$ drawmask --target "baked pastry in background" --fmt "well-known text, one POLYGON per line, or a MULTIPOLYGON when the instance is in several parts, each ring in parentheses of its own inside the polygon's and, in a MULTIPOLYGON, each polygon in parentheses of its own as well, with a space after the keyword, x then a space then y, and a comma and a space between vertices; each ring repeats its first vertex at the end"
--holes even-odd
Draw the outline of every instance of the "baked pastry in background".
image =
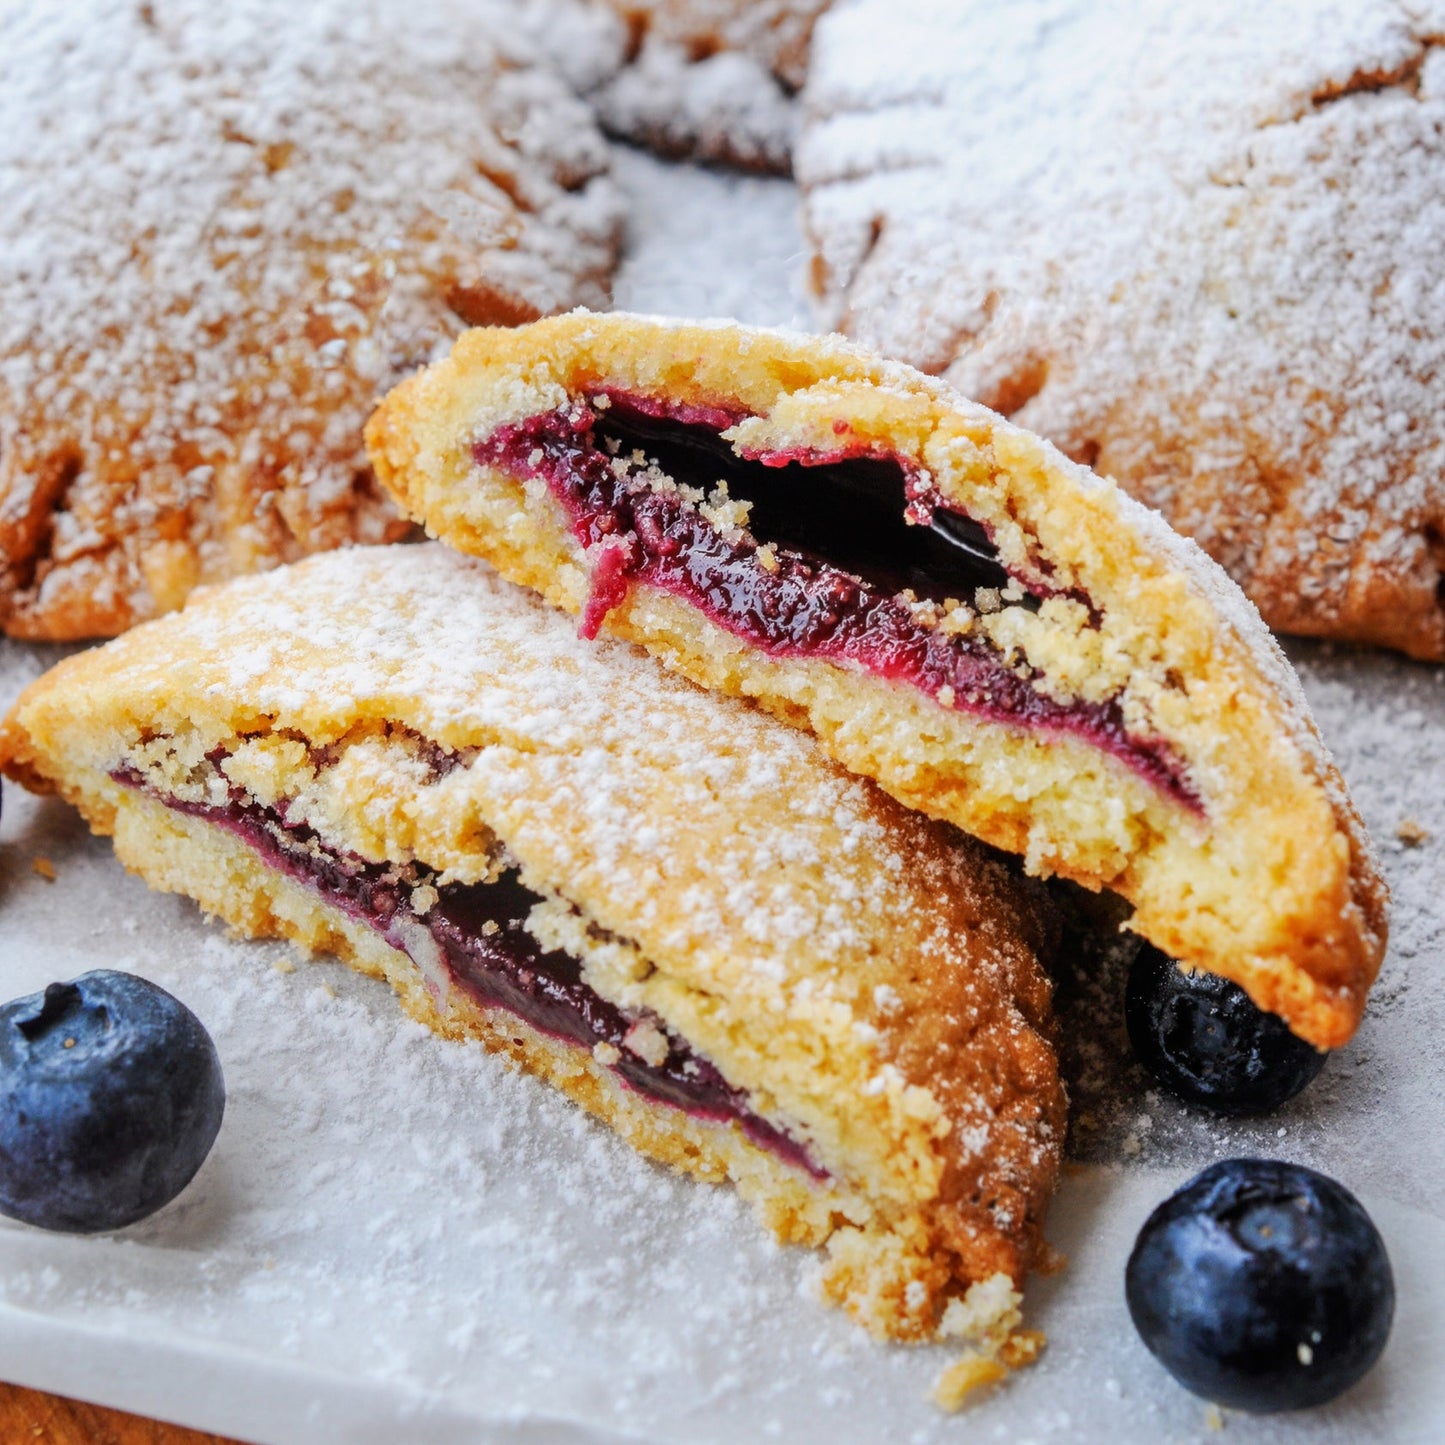
POLYGON ((247 936, 285 936, 391 982, 409 1012, 446 1036, 478 1039, 550 1081, 645 1153, 706 1180, 732 1179, 782 1239, 828 1246, 823 1289, 875 1333, 900 1339, 977 1334, 998 1347, 1018 1320, 1016 1288, 1044 1249, 1040 1227, 1059 1167, 1066 1118, 1050 1033, 1050 988, 1037 958, 1055 930, 1042 893, 950 828, 919 817, 825 759, 808 738, 743 704, 705 694, 627 645, 581 641, 568 619, 471 559, 425 545, 346 550, 196 594, 184 610, 63 662, 24 692, 0 730, 0 770, 34 788, 59 791, 114 841, 119 858, 157 888, 188 894, 247 936))
POLYGON ((1423 659, 1445 659, 1445 213, 1445 9, 1390 0, 1176 5, 1040 0, 1002 7, 979 0, 859 1, 835 7, 817 26, 797 168, 815 255, 813 277, 831 320, 855 337, 946 379, 1119 481, 1223 563, 1278 631, 1384 644, 1423 659))
POLYGON ((905 802, 1023 858, 1030 871, 1115 890, 1134 906, 1130 926, 1178 961, 1228 977, 1319 1048, 1350 1038, 1384 952, 1386 892, 1371 848, 1289 665, 1241 592, 1203 553, 1114 486, 939 382, 838 339, 577 312, 519 328, 469 331, 445 360, 401 384, 367 426, 377 476, 429 531, 580 616, 584 635, 605 631, 641 643, 698 683, 745 697, 816 733, 832 756, 905 802))
POLYGON ((797 117, 793 98, 804 82, 811 28, 830 0, 593 0, 616 12, 629 27, 625 63, 590 95, 604 125, 612 132, 640 141, 664 155, 718 161, 749 169, 788 173, 797 117))
POLYGON ((192 0, 83 0, 63 6, 0 6, 0 628, 17 637, 63 639, 110 634, 178 605, 192 586, 344 543, 395 538, 407 529, 371 478, 360 439, 366 413, 387 385, 437 353, 465 323, 521 321, 584 301, 605 305, 621 215, 601 137, 586 110, 551 73, 510 48, 506 5, 445 0, 385 0, 369 5, 242 0, 219 7, 192 0))

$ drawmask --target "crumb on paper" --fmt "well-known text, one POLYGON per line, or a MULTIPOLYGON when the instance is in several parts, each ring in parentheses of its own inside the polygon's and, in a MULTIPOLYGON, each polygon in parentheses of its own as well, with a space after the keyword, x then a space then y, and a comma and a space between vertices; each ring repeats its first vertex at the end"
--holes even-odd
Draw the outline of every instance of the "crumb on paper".
POLYGON ((1430 840, 1432 835, 1423 825, 1411 818, 1404 818, 1399 822, 1395 831, 1399 841, 1407 847, 1417 847, 1430 840))
POLYGON ((1204 1414, 1206 1428, 1212 1431, 1222 1431, 1225 1427, 1225 1416, 1218 1405, 1211 1403, 1206 1406, 1204 1414))
POLYGON ((934 1385, 932 1396, 934 1403, 946 1412, 953 1413, 959 1410, 972 1393, 997 1385, 1009 1374, 1008 1368, 997 1359, 975 1352, 964 1356, 943 1371, 934 1385))
POLYGON ((56 882, 57 870, 52 861, 45 857, 39 856, 32 861, 32 871, 47 882, 56 882))
POLYGON ((1007 1274, 999 1273, 971 1286, 963 1298, 950 1300, 939 1323, 940 1337, 970 1340, 977 1345, 945 1369, 935 1383, 931 1398, 944 1411, 956 1412, 973 1392, 998 1385, 1011 1371, 1034 1364, 1047 1342, 1043 1331, 1021 1329, 1021 1297, 1007 1274))
POLYGON ((973 1283, 962 1298, 949 1299, 939 1324, 939 1334, 946 1338, 964 1339, 981 1345, 994 1354, 1021 1322, 1021 1296, 1006 1273, 999 1272, 984 1280, 973 1283))
POLYGON ((999 1361, 1012 1370, 1022 1368, 1035 1363, 1047 1343, 1047 1335, 1042 1330, 1023 1330, 1016 1332, 1005 1341, 998 1354, 999 1361))
POLYGON ((273 969, 278 972, 284 974, 293 974, 296 970, 296 964, 288 957, 282 956, 275 959, 272 964, 273 969))
POLYGON ((1044 1278, 1061 1273, 1068 1267, 1069 1259, 1067 1254, 1059 1250, 1045 1240, 1042 1245, 1042 1253, 1040 1259, 1034 1264, 1035 1272, 1044 1278))

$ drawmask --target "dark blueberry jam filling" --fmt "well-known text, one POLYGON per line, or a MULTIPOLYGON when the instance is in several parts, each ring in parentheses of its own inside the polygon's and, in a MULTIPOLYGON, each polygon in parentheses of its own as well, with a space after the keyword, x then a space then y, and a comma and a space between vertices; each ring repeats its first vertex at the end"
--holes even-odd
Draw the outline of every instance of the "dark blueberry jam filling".
POLYGON ((947 706, 1044 731, 1075 734, 1113 754, 1158 789, 1197 812, 1200 802, 1166 743, 1128 733, 1119 703, 1055 702, 1007 665, 979 627, 961 634, 926 624, 899 594, 969 603, 978 589, 1011 589, 1017 605, 1035 610, 1052 591, 1042 565, 1028 578, 1010 575, 982 525, 948 508, 915 467, 896 457, 854 450, 738 455, 720 432, 743 418, 723 408, 688 406, 613 391, 499 429, 473 448, 476 460, 520 478, 539 477, 566 511, 575 537, 592 555, 592 591, 582 617, 582 634, 592 637, 635 580, 686 600, 724 628, 775 657, 821 657, 919 688, 947 706), (640 483, 635 465, 619 476, 614 461, 640 451, 678 484, 708 492, 725 479, 730 499, 751 504, 746 532, 725 532, 676 491, 640 483))
POLYGON ((410 955, 426 973, 430 947, 417 941, 420 929, 437 945, 451 981, 484 1005, 504 1007, 540 1031, 591 1050, 597 1044, 613 1045, 619 1056, 609 1067, 637 1092, 703 1119, 738 1122, 750 1140, 819 1179, 826 1178, 799 1143, 748 1110, 746 1095, 728 1085, 716 1068, 655 1024, 668 1046, 662 1062, 650 1063, 627 1048, 628 1032, 648 1017, 626 1014, 602 998, 583 981, 579 961, 563 951, 544 951, 522 924, 540 898, 507 870, 495 883, 437 885, 437 900, 423 916, 409 902, 415 888, 428 880, 425 870, 375 864, 324 845, 306 824, 287 822, 283 811, 261 807, 231 784, 232 802, 222 806, 186 801, 152 789, 141 772, 124 766, 110 773, 117 782, 146 790, 175 811, 201 818, 239 837, 270 865, 307 885, 350 916, 373 927, 390 945, 410 955))

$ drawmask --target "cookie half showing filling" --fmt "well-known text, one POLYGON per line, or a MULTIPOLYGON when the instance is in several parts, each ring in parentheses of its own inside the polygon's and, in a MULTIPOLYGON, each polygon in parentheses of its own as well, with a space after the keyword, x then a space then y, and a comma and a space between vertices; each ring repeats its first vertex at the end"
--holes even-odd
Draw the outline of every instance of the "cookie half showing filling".
POLYGON ((626 644, 583 642, 566 618, 476 561, 431 544, 341 552, 199 593, 186 609, 63 662, 25 692, 0 730, 0 766, 12 779, 68 797, 151 886, 186 894, 248 936, 284 936, 391 982, 408 1011, 447 1037, 479 1039, 555 1085, 646 1154, 706 1180, 732 1179, 782 1239, 827 1246, 824 1291, 878 1335, 918 1339, 1016 1323, 1016 1288, 1044 1250, 1040 1226, 1058 1171, 1065 1121, 1040 954, 1055 933, 1042 893, 953 829, 918 816, 824 757, 810 739, 737 701, 707 695, 626 644))
POLYGON ((394 390, 369 425, 369 449, 382 482, 427 529, 578 615, 584 637, 603 631, 636 641, 702 685, 747 697, 815 734, 834 757, 904 801, 1026 859, 1028 869, 1118 891, 1134 907, 1130 926, 1184 964, 1228 976, 1319 1048, 1350 1038, 1385 949, 1387 895, 1366 835, 1313 723, 1296 677, 1251 605, 1215 564, 1115 486, 933 379, 833 338, 576 313, 522 328, 468 332, 448 358, 394 390))

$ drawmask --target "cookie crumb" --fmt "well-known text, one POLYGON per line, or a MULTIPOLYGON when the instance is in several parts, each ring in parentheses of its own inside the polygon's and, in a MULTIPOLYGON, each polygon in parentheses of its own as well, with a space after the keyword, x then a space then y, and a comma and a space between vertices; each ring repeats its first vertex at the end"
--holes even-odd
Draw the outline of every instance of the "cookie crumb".
POLYGON ((1005 1378, 1009 1372, 1006 1366, 997 1360, 978 1353, 969 1353, 942 1371, 933 1389, 932 1400, 947 1413, 955 1413, 962 1407, 968 1396, 979 1390, 995 1386, 1005 1378))
POLYGON ((57 877, 57 870, 54 864, 48 858, 41 856, 35 858, 32 863, 32 871, 47 882, 55 882, 57 877))
POLYGON ((1010 1369, 1017 1369, 1033 1364, 1042 1352, 1047 1342, 1047 1335, 1041 1330, 1017 1331, 1007 1339, 998 1354, 999 1361, 1010 1369))
POLYGON ((629 1028, 623 1040, 623 1047, 636 1056, 654 1067, 660 1067, 668 1057, 669 1047, 666 1037, 656 1025, 647 1020, 638 1020, 629 1028))
POLYGON ((1428 841, 1432 836, 1429 831, 1413 818, 1404 818, 1399 822, 1395 831, 1397 839, 1407 847, 1417 847, 1428 841))
POLYGON ((1205 1426, 1212 1431, 1222 1431, 1225 1427, 1225 1416, 1218 1405, 1211 1403, 1206 1406, 1204 1414, 1205 1426))

